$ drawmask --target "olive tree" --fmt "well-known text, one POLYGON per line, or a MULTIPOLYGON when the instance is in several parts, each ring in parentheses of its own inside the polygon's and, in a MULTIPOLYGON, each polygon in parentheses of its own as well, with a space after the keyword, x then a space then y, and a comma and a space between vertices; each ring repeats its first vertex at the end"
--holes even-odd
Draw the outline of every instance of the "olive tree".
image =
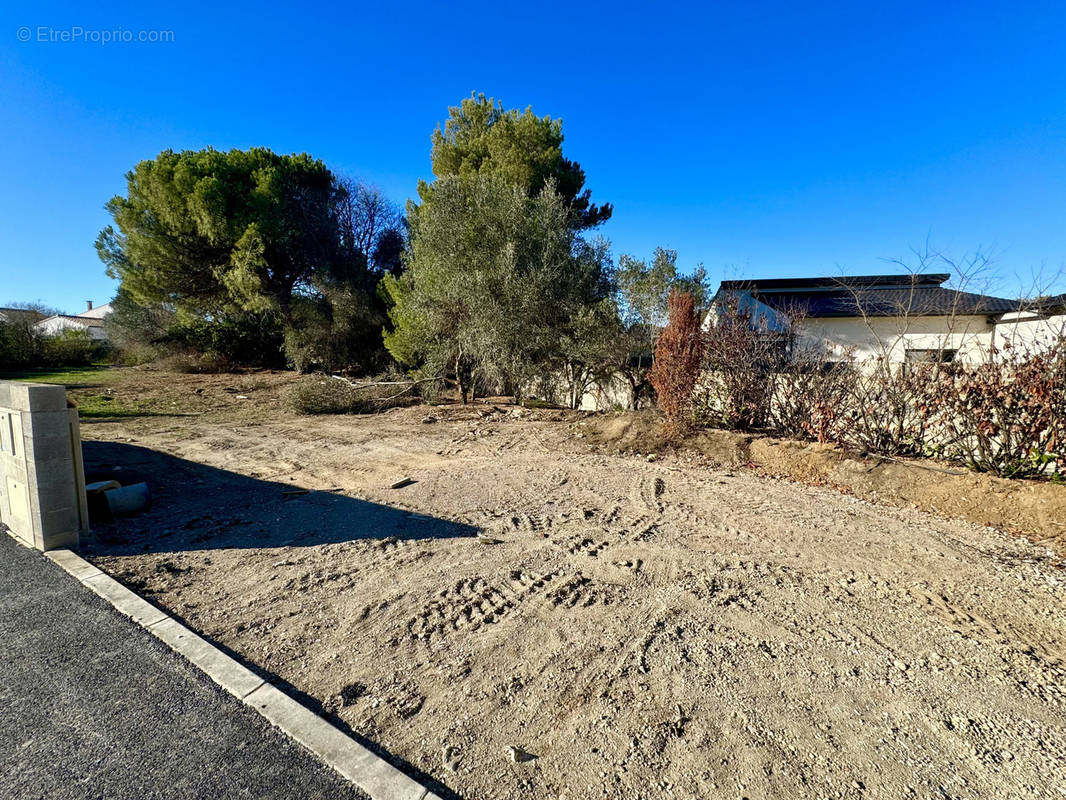
POLYGON ((389 313, 393 328, 384 335, 387 348, 398 361, 429 373, 454 375, 464 402, 477 385, 518 396, 539 369, 559 359, 561 341, 581 308, 608 295, 603 248, 588 245, 575 234, 566 202, 551 182, 533 198, 524 188, 494 176, 445 176, 423 189, 421 205, 410 208, 410 246, 407 270, 400 276, 386 275, 383 284, 391 305, 389 313))

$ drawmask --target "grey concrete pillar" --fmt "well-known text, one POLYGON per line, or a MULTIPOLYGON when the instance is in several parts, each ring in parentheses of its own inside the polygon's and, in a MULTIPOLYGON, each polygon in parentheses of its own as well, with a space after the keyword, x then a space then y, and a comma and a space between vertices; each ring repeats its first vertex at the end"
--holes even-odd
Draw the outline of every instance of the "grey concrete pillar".
POLYGON ((67 407, 65 388, 57 385, 0 381, 0 519, 23 543, 41 550, 77 547, 80 535, 88 532, 88 516, 77 409, 67 407))

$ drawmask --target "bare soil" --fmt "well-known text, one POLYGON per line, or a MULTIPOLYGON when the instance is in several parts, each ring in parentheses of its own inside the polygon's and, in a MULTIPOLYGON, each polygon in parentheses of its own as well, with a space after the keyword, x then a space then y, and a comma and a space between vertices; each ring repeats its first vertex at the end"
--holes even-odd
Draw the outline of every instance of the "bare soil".
MULTIPOLYGON (((1066 486, 1046 480, 1011 480, 967 470, 957 464, 920 459, 899 459, 876 456, 861 456, 831 444, 822 444, 713 429, 695 431, 676 447, 704 454, 714 464, 750 467, 771 476, 833 487, 864 499, 921 510, 1001 528, 1056 550, 1066 556, 1066 486)), ((652 412, 601 414, 586 421, 584 437, 605 451, 617 453, 651 452, 671 447, 664 436, 660 419, 652 412)))
POLYGON ((1066 781, 1066 572, 1053 551, 995 529, 734 468, 696 451, 625 454, 588 418, 575 412, 483 407, 414 407, 363 417, 298 418, 283 410, 276 397, 290 376, 168 376, 139 371, 112 389, 177 403, 174 416, 131 417, 83 424, 87 467, 146 477, 155 495, 151 512, 97 527, 87 549, 92 561, 322 707, 354 732, 468 798, 1062 797, 1066 781))

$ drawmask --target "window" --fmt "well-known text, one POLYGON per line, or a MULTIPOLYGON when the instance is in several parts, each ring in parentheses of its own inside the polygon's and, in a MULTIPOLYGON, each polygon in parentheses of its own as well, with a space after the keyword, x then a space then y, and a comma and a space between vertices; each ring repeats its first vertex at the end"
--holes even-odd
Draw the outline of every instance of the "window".
POLYGON ((957 354, 957 349, 908 349, 905 350, 905 362, 909 364, 926 363, 953 363, 957 354))
POLYGON ((905 352, 905 358, 903 368, 905 372, 913 369, 918 365, 948 364, 953 362, 957 354, 957 349, 913 349, 907 348, 905 352))

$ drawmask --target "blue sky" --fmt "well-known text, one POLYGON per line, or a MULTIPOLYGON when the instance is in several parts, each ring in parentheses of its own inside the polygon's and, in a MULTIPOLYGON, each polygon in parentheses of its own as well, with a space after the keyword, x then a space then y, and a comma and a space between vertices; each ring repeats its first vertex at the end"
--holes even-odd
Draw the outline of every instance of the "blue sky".
POLYGON ((98 4, 6 2, 0 16, 0 302, 37 299, 71 310, 110 298, 114 290, 92 248, 97 232, 109 221, 102 205, 125 187, 124 172, 163 149, 266 146, 281 152, 307 151, 340 171, 375 181, 401 203, 429 175, 430 133, 455 103, 476 90, 563 120, 567 155, 583 165, 595 200, 614 203, 615 217, 601 229, 619 252, 648 255, 656 244, 675 248, 685 269, 703 261, 712 278, 885 272, 885 261, 927 241, 959 257, 980 248, 995 253, 1003 293, 1028 285, 1032 271, 1057 272, 1066 260, 1066 4, 1014 3, 477 3, 299 4, 98 4), (75 27, 88 30, 173 30, 172 43, 37 41, 75 27), (30 28, 31 41, 18 41, 21 26, 30 28))

